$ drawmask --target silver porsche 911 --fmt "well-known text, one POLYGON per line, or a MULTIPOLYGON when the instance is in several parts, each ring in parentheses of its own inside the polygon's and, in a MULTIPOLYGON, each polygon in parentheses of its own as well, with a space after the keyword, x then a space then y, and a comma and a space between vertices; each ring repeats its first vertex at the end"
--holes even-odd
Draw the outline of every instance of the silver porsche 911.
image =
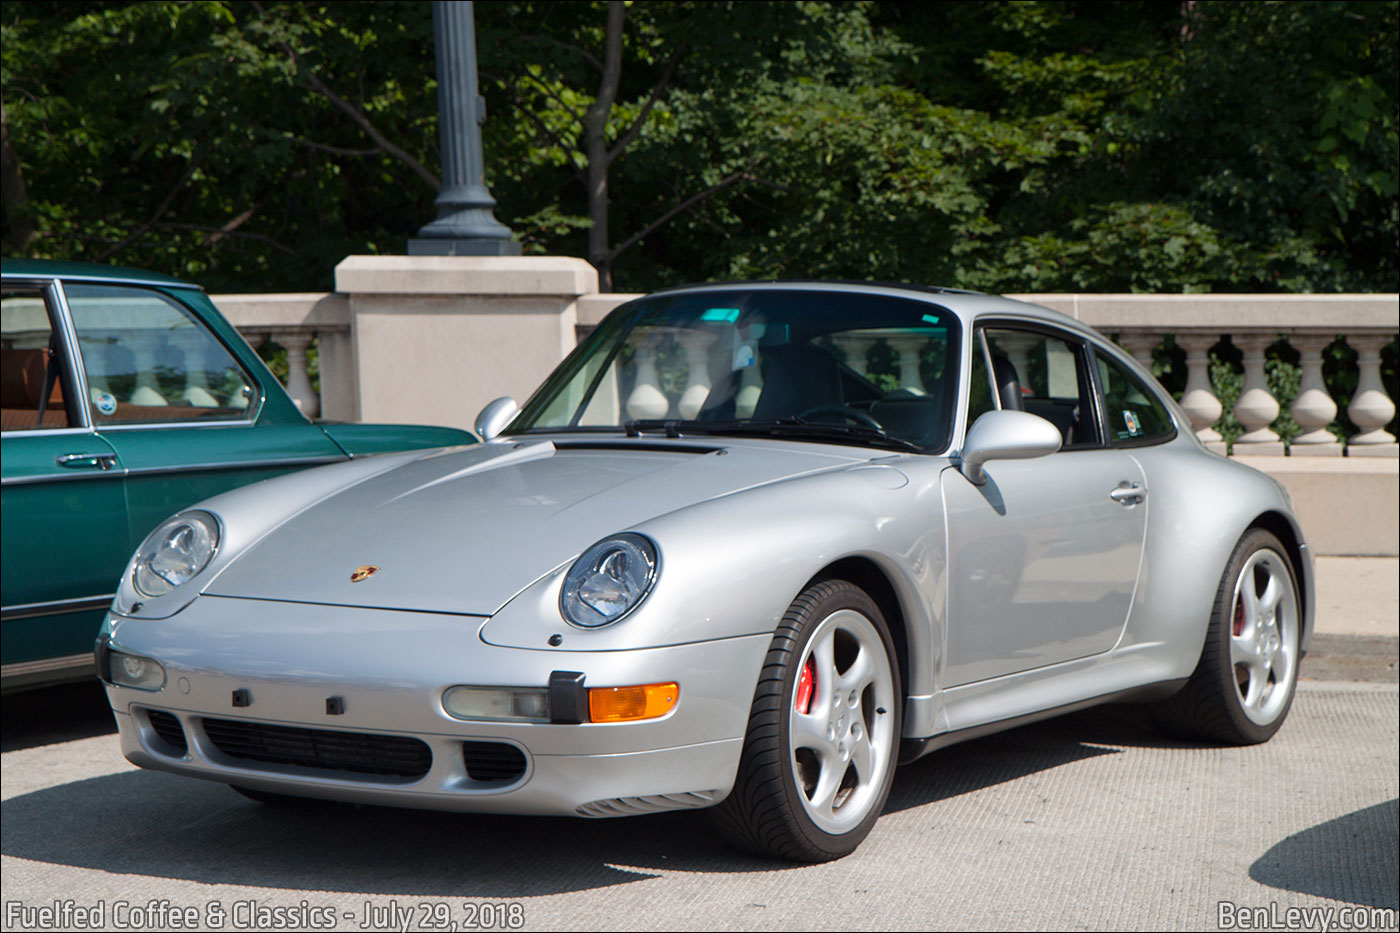
POLYGON ((840 283, 711 285, 666 290, 618 307, 522 406, 498 399, 478 419, 483 445, 375 456, 275 479, 209 499, 157 527, 131 560, 96 648, 126 757, 139 766, 223 782, 259 801, 306 797, 447 810, 607 817, 711 806, 719 832, 743 848, 788 859, 820 862, 850 853, 870 831, 885 803, 896 765, 947 745, 1095 703, 1145 701, 1168 730, 1237 745, 1268 740, 1287 716, 1312 623, 1312 560, 1283 489, 1268 477, 1203 450, 1177 406, 1137 363, 1096 332, 1044 308, 966 291, 840 283))

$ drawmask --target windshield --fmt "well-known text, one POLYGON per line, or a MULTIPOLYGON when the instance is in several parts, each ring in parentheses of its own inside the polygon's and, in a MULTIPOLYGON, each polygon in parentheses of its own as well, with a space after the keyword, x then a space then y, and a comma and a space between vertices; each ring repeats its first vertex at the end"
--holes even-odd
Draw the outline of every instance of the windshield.
POLYGON ((560 365, 506 430, 512 434, 567 430, 622 431, 629 433, 767 435, 923 450, 941 449, 948 444, 957 384, 958 324, 953 314, 927 301, 848 291, 737 289, 650 296, 618 309, 560 365))

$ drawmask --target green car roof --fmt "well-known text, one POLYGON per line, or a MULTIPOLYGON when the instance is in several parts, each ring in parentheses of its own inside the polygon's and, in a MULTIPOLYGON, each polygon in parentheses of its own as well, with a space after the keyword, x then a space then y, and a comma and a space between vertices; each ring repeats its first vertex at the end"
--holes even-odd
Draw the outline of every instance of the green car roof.
POLYGON ((198 286, 164 274, 114 265, 83 262, 36 259, 7 259, 0 260, 0 270, 4 275, 58 277, 74 279, 98 279, 106 281, 131 282, 185 288, 198 288, 198 286))

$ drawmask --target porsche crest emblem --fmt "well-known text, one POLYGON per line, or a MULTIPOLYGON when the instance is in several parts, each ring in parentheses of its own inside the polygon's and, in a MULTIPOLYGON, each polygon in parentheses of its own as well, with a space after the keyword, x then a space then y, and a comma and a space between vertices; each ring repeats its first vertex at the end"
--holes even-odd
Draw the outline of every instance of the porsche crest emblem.
POLYGON ((362 565, 355 570, 350 576, 350 582, 355 583, 361 582, 367 579, 381 569, 377 566, 371 565, 362 565))

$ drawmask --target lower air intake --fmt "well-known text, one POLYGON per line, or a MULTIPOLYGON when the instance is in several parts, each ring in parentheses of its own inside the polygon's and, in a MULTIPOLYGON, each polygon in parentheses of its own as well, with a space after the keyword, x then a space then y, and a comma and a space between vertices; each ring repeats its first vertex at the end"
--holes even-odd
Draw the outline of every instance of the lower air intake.
POLYGON ((506 743, 463 741, 464 762, 469 776, 474 781, 508 783, 518 779, 525 773, 526 761, 524 754, 518 747, 506 743))
POLYGON ((148 710, 146 714, 153 730, 166 744, 175 748, 182 752, 187 751, 187 740, 183 729, 178 719, 173 715, 167 712, 156 710, 148 710))
POLYGON ((279 726, 253 722, 206 718, 202 722, 205 733, 220 752, 231 757, 274 764, 294 765, 328 771, 412 778, 420 778, 428 773, 432 758, 430 748, 417 738, 279 726))

